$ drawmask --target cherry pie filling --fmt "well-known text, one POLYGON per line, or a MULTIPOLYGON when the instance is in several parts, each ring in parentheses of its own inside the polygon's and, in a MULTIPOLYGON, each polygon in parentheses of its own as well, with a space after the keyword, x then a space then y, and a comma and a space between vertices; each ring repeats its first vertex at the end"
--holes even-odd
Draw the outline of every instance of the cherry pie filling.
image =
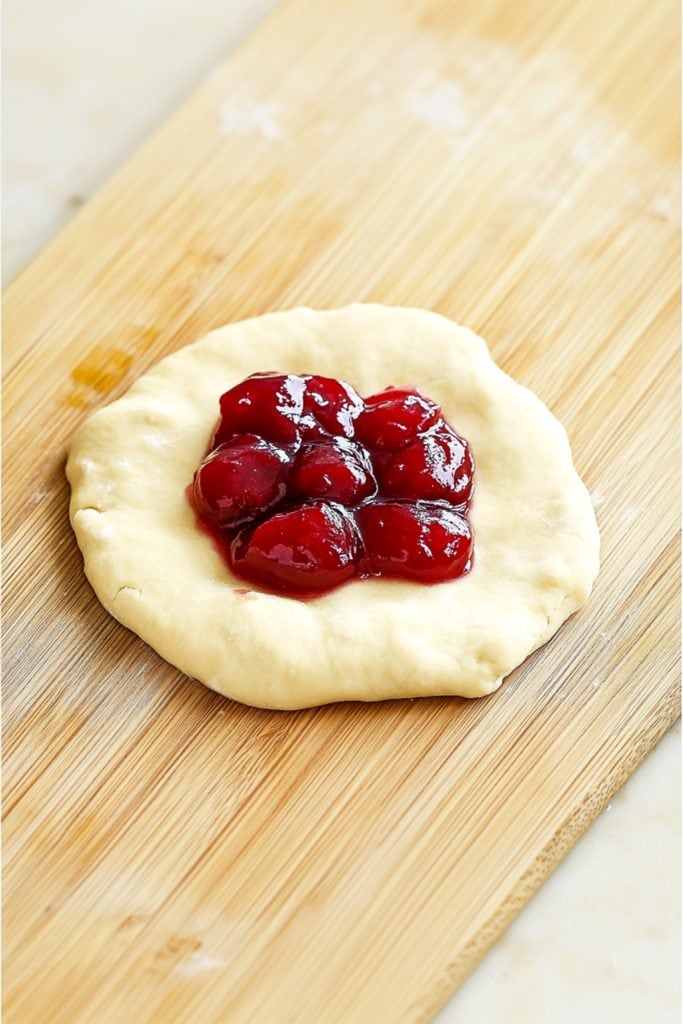
POLYGON ((259 372, 221 395, 219 420, 208 453, 196 471, 189 493, 201 525, 214 537, 233 574, 269 590, 300 596, 326 592, 352 578, 387 576, 428 583, 451 580, 466 574, 471 566, 473 541, 468 515, 472 495, 474 467, 469 444, 446 422, 438 405, 413 388, 390 388, 364 399, 346 382, 318 376, 259 372))

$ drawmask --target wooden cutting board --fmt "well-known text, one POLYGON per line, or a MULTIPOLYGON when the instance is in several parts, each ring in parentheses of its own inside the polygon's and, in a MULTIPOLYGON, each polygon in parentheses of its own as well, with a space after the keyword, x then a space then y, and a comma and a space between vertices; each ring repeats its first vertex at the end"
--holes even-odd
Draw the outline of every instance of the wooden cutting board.
POLYGON ((449 3, 438 0, 289 0, 204 85, 12 285, 5 298, 5 991, 7 1024, 98 1022, 415 1022, 429 1019, 678 714, 677 625, 678 138, 677 11, 670 0, 477 0, 449 3), (326 308, 356 300, 423 306, 451 316, 487 336, 498 363, 541 396, 569 428, 578 467, 594 495, 603 537, 603 569, 590 605, 488 699, 340 705, 291 714, 240 707, 180 675, 102 610, 86 582, 68 520, 64 460, 70 437, 87 413, 118 395, 159 357, 227 321, 300 304, 326 308))

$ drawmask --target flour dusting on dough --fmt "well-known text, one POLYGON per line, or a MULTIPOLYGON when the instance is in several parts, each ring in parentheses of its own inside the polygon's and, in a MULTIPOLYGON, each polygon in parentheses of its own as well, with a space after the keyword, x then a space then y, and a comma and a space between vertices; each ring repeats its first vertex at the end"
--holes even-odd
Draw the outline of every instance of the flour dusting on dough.
POLYGON ((171 443, 168 437, 160 433, 154 432, 156 433, 147 433, 140 438, 141 443, 150 448, 157 449, 162 449, 168 447, 171 443))

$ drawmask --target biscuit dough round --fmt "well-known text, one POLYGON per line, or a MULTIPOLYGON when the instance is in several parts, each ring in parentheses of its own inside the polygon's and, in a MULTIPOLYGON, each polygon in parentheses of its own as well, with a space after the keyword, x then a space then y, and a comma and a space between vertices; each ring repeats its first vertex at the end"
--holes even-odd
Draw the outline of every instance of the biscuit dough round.
POLYGON ((343 700, 374 700, 431 695, 482 696, 495 690, 506 675, 554 634, 564 620, 587 600, 599 565, 599 534, 589 494, 575 471, 566 432, 542 402, 495 366, 481 337, 439 315, 422 310, 358 304, 327 312, 301 308, 231 324, 170 355, 141 377, 122 398, 92 415, 74 437, 66 469, 72 490, 70 513, 88 578, 104 607, 180 670, 235 700, 260 707, 290 709, 343 700), (217 421, 219 395, 252 373, 267 370, 345 378, 364 396, 394 385, 415 385, 443 407, 444 416, 471 444, 475 462, 475 492, 471 512, 475 542, 473 570, 464 578, 429 586, 392 579, 358 580, 308 601, 253 590, 231 574, 209 536, 199 529, 185 493, 217 421))

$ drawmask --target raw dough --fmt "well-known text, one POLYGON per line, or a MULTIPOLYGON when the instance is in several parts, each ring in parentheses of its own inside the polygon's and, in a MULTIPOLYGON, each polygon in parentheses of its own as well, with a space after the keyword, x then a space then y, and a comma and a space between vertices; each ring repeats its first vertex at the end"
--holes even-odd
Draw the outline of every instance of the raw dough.
POLYGON ((484 342, 471 331, 428 311, 371 305, 356 305, 324 312, 300 308, 225 326, 168 357, 140 378, 124 397, 90 416, 74 438, 66 470, 72 489, 70 512, 90 583, 104 606, 178 668, 232 699, 267 708, 298 708, 342 700, 366 700, 448 694, 475 697, 495 691, 503 677, 552 636, 566 618, 586 601, 599 568, 599 536, 590 497, 575 471, 565 430, 536 396, 503 373, 491 360, 484 342), (384 579, 357 581, 308 602, 246 589, 243 581, 233 578, 208 536, 198 530, 185 493, 215 425, 220 394, 253 372, 268 370, 346 378, 364 396, 391 385, 414 384, 443 406, 444 415, 471 444, 476 466, 472 520, 475 537, 475 564, 468 577, 432 586, 384 579))

